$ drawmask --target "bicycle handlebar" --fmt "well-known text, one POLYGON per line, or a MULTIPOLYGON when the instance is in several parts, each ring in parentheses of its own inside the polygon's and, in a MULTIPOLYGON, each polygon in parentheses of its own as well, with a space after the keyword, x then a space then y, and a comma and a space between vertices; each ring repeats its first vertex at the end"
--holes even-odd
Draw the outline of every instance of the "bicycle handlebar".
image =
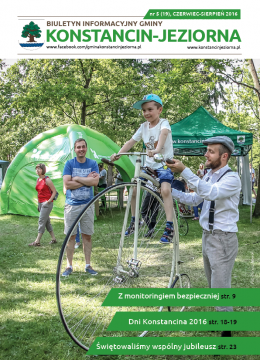
POLYGON ((147 155, 147 153, 145 152, 127 152, 123 153, 120 153, 116 154, 121 156, 122 155, 134 155, 138 156, 143 155, 147 155))
MULTIPOLYGON (((126 153, 121 153, 115 154, 119 156, 124 155, 137 155, 135 156, 147 155, 147 153, 145 152, 124 152, 126 153)), ((169 163, 167 164, 175 164, 175 161, 171 159, 167 158, 168 159, 162 161, 169 163)))

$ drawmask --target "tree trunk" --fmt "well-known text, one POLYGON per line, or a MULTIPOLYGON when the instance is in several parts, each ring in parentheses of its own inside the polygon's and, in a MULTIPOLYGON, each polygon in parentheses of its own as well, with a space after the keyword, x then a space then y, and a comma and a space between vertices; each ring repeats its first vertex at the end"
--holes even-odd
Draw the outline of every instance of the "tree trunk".
POLYGON ((82 103, 81 112, 81 125, 85 126, 86 116, 86 102, 85 99, 82 103))
POLYGON ((254 84, 255 89, 257 90, 256 93, 257 94, 259 103, 258 104, 258 116, 260 116, 260 85, 258 76, 252 59, 250 59, 248 60, 249 64, 250 72, 252 76, 254 84))
POLYGON ((254 211, 253 216, 257 218, 260 217, 260 191, 259 184, 260 178, 259 180, 260 174, 260 166, 259 164, 258 174, 258 178, 257 182, 258 186, 258 190, 257 195, 255 207, 254 211))
POLYGON ((30 34, 29 35, 29 41, 27 41, 31 43, 32 42, 37 42, 34 40, 34 36, 30 34))

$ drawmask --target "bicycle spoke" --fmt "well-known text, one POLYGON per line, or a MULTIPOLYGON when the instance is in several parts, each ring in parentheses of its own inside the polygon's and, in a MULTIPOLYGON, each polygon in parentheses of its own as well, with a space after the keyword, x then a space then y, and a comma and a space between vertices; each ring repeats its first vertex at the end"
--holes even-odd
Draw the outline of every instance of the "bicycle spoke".
MULTIPOLYGON (((95 224, 95 231, 92 237, 91 265, 99 273, 95 277, 84 272, 85 263, 83 254, 78 251, 74 251, 73 264, 73 272, 67 279, 60 276, 66 267, 66 246, 71 236, 67 236, 63 245, 59 261, 57 277, 57 296, 60 314, 65 328, 71 337, 82 347, 87 350, 97 336, 145 336, 140 332, 119 332, 113 333, 105 331, 116 311, 161 311, 163 308, 117 307, 110 308, 101 306, 111 288, 119 288, 168 287, 173 259, 173 244, 164 245, 159 242, 160 238, 164 230, 166 219, 163 203, 158 194, 145 186, 141 186, 140 213, 147 194, 151 197, 147 203, 147 212, 145 218, 140 217, 141 224, 138 230, 137 249, 137 259, 140 263, 132 273, 127 261, 132 260, 134 247, 134 234, 123 236, 124 243, 120 241, 127 202, 128 198, 124 195, 124 207, 119 209, 117 201, 117 191, 124 188, 126 184, 121 184, 107 189, 104 193, 95 197, 89 206, 95 206, 96 210, 101 203, 101 196, 106 202, 106 210, 101 209, 95 224), (151 224, 151 219, 156 219, 155 230, 151 237, 145 237, 151 224), (117 266, 119 249, 121 249, 120 268, 117 266)), ((128 192, 137 185, 132 183, 127 183, 128 192)), ((130 225, 131 218, 131 211, 129 211, 126 227, 130 225)))

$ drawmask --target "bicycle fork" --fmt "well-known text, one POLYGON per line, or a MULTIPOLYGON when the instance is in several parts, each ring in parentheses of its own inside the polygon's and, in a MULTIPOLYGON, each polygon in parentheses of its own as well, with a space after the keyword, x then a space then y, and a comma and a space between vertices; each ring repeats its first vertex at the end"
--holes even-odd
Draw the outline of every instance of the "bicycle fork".
POLYGON ((134 179, 137 185, 136 191, 135 216, 134 239, 133 258, 128 260, 127 263, 131 271, 124 271, 121 263, 122 251, 124 244, 124 240, 127 223, 131 206, 131 202, 133 193, 133 187, 130 188, 127 205, 125 213, 123 225, 121 234, 120 243, 117 261, 116 272, 119 275, 123 273, 126 273, 132 277, 138 277, 138 269, 140 266, 140 262, 137 258, 138 233, 139 227, 139 207, 141 187, 141 179, 139 178, 141 166, 141 156, 137 156, 134 179))

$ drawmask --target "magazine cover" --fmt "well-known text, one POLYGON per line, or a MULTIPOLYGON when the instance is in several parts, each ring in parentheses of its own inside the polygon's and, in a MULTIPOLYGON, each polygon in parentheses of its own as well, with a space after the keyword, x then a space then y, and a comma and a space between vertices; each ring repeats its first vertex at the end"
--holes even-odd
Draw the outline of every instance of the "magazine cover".
POLYGON ((260 196, 258 192, 260 165, 260 89, 259 4, 236 1, 205 2, 132 1, 129 5, 118 1, 72 2, 47 1, 38 4, 30 0, 25 3, 15 1, 2 5, 1 17, 0 96, 0 244, 1 250, 0 359, 120 359, 211 359, 215 356, 225 359, 259 360, 260 312, 260 263, 259 246, 260 224, 260 196))

